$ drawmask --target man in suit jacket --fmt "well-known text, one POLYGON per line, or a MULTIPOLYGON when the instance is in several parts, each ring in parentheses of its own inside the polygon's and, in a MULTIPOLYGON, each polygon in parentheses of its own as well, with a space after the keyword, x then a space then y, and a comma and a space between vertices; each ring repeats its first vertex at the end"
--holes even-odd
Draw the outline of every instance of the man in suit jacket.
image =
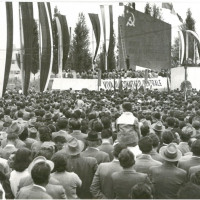
POLYGON ((93 198, 100 199, 111 199, 113 198, 112 187, 112 181, 111 176, 114 172, 118 172, 123 170, 123 169, 120 165, 118 158, 118 156, 122 149, 126 148, 125 146, 118 143, 114 146, 113 157, 114 155, 114 160, 111 162, 106 163, 102 163, 99 165, 97 170, 94 176, 90 190, 92 194, 93 198))
POLYGON ((124 149, 120 152, 119 156, 119 160, 120 164, 123 168, 123 170, 119 172, 116 172, 112 174, 112 187, 114 196, 113 197, 117 199, 128 199, 130 198, 131 188, 137 184, 140 183, 145 183, 150 184, 150 181, 147 174, 141 173, 136 172, 133 167, 135 162, 133 153, 129 150, 128 149, 124 149))
MULTIPOLYGON (((34 184, 23 188, 18 192, 16 199, 52 199, 52 196, 49 195, 46 188, 49 181, 49 179, 51 171, 51 166, 46 162, 39 162, 34 164, 32 169, 31 170, 31 176, 33 180, 34 184)), ((66 195, 64 190, 62 186, 57 186, 57 189, 54 185, 51 189, 50 187, 51 195, 53 195, 55 199, 66 199, 66 195), (61 193, 60 194, 62 195, 55 195, 57 194, 61 193)))
POLYGON ((101 136, 102 140, 102 144, 99 146, 98 147, 99 150, 104 152, 108 154, 109 154, 110 161, 111 160, 113 160, 113 151, 114 147, 113 146, 110 142, 110 139, 108 139, 112 136, 112 132, 108 129, 104 129, 103 131, 102 129, 101 136))
POLYGON ((192 156, 187 156, 187 159, 186 156, 183 156, 183 158, 179 160, 178 165, 178 167, 188 172, 189 172, 190 167, 192 167, 200 165, 200 139, 197 139, 197 140, 193 142, 191 146, 191 150, 193 154, 192 156))
POLYGON ((178 150, 178 149, 174 143, 172 143, 167 146, 163 146, 160 150, 160 154, 165 161, 162 166, 155 167, 151 167, 150 170, 149 175, 153 185, 154 185, 155 191, 154 198, 159 199, 175 199, 177 198, 177 194, 180 188, 186 183, 187 179, 187 175, 186 171, 183 170, 176 167, 176 162, 181 158, 182 154, 180 150, 178 150))
POLYGON ((65 151, 67 152, 66 157, 67 164, 66 166, 69 172, 73 172, 77 174, 81 180, 82 182, 82 186, 79 188, 77 188, 77 194, 79 198, 84 199, 91 199, 92 197, 91 193, 90 192, 90 186, 92 182, 94 175, 98 166, 97 164, 97 160, 95 158, 89 157, 82 157, 80 154, 81 152, 84 148, 84 144, 82 141, 75 139, 77 138, 72 138, 67 144, 65 147, 65 151))
POLYGON ((101 151, 97 148, 99 143, 98 133, 93 131, 91 131, 88 133, 88 137, 86 139, 88 144, 88 148, 85 151, 81 152, 81 156, 84 157, 92 157, 96 159, 98 164, 105 162, 109 162, 110 160, 109 155, 106 153, 101 151))
POLYGON ((149 172, 150 167, 157 166, 161 166, 162 164, 162 163, 153 159, 152 158, 150 154, 150 153, 152 149, 152 139, 148 136, 146 136, 139 140, 139 147, 142 152, 142 155, 139 155, 136 159, 135 166, 134 164, 134 169, 138 172, 144 173, 148 174, 149 172))

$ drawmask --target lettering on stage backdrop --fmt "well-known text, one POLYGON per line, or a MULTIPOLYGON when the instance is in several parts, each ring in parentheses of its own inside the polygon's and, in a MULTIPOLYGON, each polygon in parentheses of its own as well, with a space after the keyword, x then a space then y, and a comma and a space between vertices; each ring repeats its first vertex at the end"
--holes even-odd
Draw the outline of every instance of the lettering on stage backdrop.
MULTIPOLYGON (((98 90, 98 79, 77 79, 59 78, 55 78, 53 82, 52 89, 57 90, 67 90, 71 88, 71 89, 76 90, 80 90, 84 88, 86 88, 90 90, 98 90)), ((122 89, 129 89, 134 90, 139 89, 142 85, 144 88, 145 84, 145 79, 143 78, 127 78, 125 79, 115 79, 115 85, 114 83, 114 79, 111 79, 101 80, 101 87, 99 88, 106 90, 114 90, 114 84, 116 89, 118 89, 120 81, 122 81, 122 89)), ((146 88, 153 90, 155 89, 162 90, 167 90, 167 78, 163 77, 160 77, 156 78, 149 78, 146 84, 146 88)))
MULTIPOLYGON (((143 78, 129 78, 131 79, 126 78, 121 80, 117 79, 115 81, 115 88, 118 89, 120 81, 122 81, 122 88, 124 89, 128 89, 135 90, 141 88, 142 86, 145 87, 145 79, 143 78)), ((153 90, 155 89, 162 90, 167 89, 167 78, 160 77, 158 78, 154 78, 148 79, 148 81, 146 83, 146 88, 153 90)), ((102 84, 101 88, 107 90, 114 90, 114 81, 113 79, 110 79, 106 80, 102 80, 102 84)))

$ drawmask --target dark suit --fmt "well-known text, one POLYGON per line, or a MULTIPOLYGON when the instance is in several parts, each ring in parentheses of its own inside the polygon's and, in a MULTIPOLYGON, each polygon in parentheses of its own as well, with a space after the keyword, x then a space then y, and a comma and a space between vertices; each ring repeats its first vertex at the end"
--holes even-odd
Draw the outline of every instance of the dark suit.
POLYGON ((106 153, 99 150, 95 148, 88 147, 85 151, 81 152, 81 156, 84 157, 92 157, 96 159, 98 164, 105 162, 109 162, 110 160, 109 155, 106 153))
POLYGON ((147 154, 143 154, 141 155, 136 158, 136 162, 135 163, 134 168, 137 172, 144 173, 148 174, 149 172, 150 167, 157 166, 161 166, 162 164, 161 162, 154 160, 153 160, 151 156, 147 154))
POLYGON ((150 170, 149 175, 153 185, 154 185, 155 191, 154 197, 157 199, 173 199, 177 198, 177 193, 180 188, 187 180, 187 175, 186 171, 183 170, 178 168, 174 165, 166 163, 164 163, 164 164, 158 167, 151 167, 150 170))
POLYGON ((118 172, 123 170, 121 166, 120 165, 118 160, 115 160, 109 163, 102 163, 99 165, 97 170, 94 176, 90 190, 93 196, 93 198, 102 199, 111 199, 113 198, 112 183, 111 175, 115 172, 118 172))
POLYGON ((41 188, 31 185, 24 187, 17 193, 16 199, 54 199, 41 188))
POLYGON ((114 196, 114 198, 119 199, 130 199, 130 194, 131 188, 135 185, 139 183, 145 183, 150 184, 150 181, 147 174, 139 173, 138 173, 134 170, 124 170, 120 172, 116 172, 112 174, 112 185, 114 196))
POLYGON ((181 158, 178 163, 178 167, 186 171, 187 171, 188 174, 190 167, 196 166, 200 165, 200 157, 194 156, 189 157, 189 155, 187 159, 185 159, 185 156, 181 158))
POLYGON ((90 192, 90 186, 92 182, 94 175, 98 166, 97 164, 97 160, 95 158, 89 157, 82 157, 79 155, 75 156, 70 156, 66 158, 67 160, 67 168, 69 172, 73 172, 77 174, 81 180, 82 181, 82 185, 81 188, 77 188, 77 195, 82 199, 91 199, 92 197, 91 193, 90 192))
POLYGON ((112 153, 114 148, 113 145, 112 145, 109 143, 102 143, 98 148, 99 150, 104 152, 108 154, 109 154, 110 161, 111 160, 113 160, 113 153, 112 153))
POLYGON ((162 163, 165 161, 163 159, 158 152, 154 149, 149 153, 153 159, 158 161, 162 163))

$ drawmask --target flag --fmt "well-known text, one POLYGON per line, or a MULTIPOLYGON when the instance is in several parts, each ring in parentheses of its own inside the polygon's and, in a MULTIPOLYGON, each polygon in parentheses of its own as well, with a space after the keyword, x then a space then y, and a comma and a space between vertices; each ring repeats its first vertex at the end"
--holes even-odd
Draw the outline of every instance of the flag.
POLYGON ((50 77, 51 69, 52 71, 53 52, 53 43, 52 32, 50 16, 48 8, 45 2, 38 2, 39 18, 41 26, 42 42, 42 50, 41 61, 40 80, 40 90, 41 92, 46 91, 50 77))
POLYGON ((89 13, 89 15, 92 25, 95 36, 96 42, 96 48, 95 53, 93 58, 93 62, 94 62, 97 54, 100 42, 100 36, 101 30, 99 18, 98 14, 95 14, 89 13))
MULTIPOLYGON (((22 74, 23 74, 22 79, 23 79, 22 84, 23 92, 26 96, 28 94, 28 90, 30 81, 30 74, 32 66, 32 53, 33 55, 32 47, 33 41, 32 43, 33 36, 32 38, 33 24, 33 3, 31 2, 20 2, 21 13, 22 19, 22 30, 24 49, 23 63, 22 74)), ((22 46, 21 48, 23 48, 22 46)))
POLYGON ((183 20, 181 16, 177 13, 175 11, 173 7, 173 4, 171 3, 162 3, 162 8, 169 9, 171 12, 171 14, 177 15, 177 16, 179 20, 179 21, 183 23, 183 20))
POLYGON ((13 47, 13 11, 12 2, 6 2, 6 8, 7 24, 7 41, 6 58, 5 68, 4 79, 3 90, 3 94, 5 93, 9 77, 10 70, 12 57, 13 47))
POLYGON ((181 16, 177 13, 177 18, 178 16, 179 21, 183 23, 183 20, 181 16))
POLYGON ((173 9, 173 7, 172 3, 162 3, 162 8, 168 9, 171 10, 173 9))

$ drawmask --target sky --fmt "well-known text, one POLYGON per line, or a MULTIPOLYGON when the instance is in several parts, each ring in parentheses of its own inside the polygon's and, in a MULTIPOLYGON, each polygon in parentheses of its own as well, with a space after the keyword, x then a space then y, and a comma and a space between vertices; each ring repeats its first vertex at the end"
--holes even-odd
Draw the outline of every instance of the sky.
MULTIPOLYGON (((114 30, 117 37, 118 33, 118 16, 123 13, 123 6, 119 6, 119 1, 108 0, 106 1, 79 0, 71 1, 73 0, 68 1, 64 0, 54 0, 50 1, 52 10, 52 14, 56 5, 61 14, 66 15, 68 26, 72 28, 72 34, 78 19, 78 15, 81 11, 85 14, 86 18, 86 22, 88 27, 90 31, 89 33, 91 44, 91 51, 94 51, 95 45, 91 22, 90 22, 89 18, 88 13, 95 13, 99 14, 100 22, 101 20, 100 5, 105 5, 105 9, 109 5, 113 5, 114 25, 114 30)), ((196 30, 197 34, 200 34, 200 1, 196 0, 187 1, 185 0, 176 0, 172 2, 174 9, 185 21, 187 9, 190 8, 192 12, 192 15, 196 22, 196 30)), ((181 24, 176 15, 171 14, 169 10, 161 8, 161 7, 162 3, 161 1, 153 1, 148 1, 151 5, 155 4, 160 7, 161 9, 163 21, 167 22, 167 23, 171 24, 172 30, 172 44, 174 40, 178 35, 179 25, 181 24)), ((14 21, 14 44, 16 48, 20 48, 19 30, 19 26, 18 1, 13 1, 14 21)), ((136 10, 143 12, 147 1, 135 1, 136 6, 136 10)), ((38 2, 34 1, 34 16, 36 20, 38 20, 37 3, 38 2)), ((103 43, 103 31, 101 34, 101 40, 103 43)), ((123 1, 124 5, 128 1, 123 1)), ((0 4, 4 1, 0 0, 0 4)))

